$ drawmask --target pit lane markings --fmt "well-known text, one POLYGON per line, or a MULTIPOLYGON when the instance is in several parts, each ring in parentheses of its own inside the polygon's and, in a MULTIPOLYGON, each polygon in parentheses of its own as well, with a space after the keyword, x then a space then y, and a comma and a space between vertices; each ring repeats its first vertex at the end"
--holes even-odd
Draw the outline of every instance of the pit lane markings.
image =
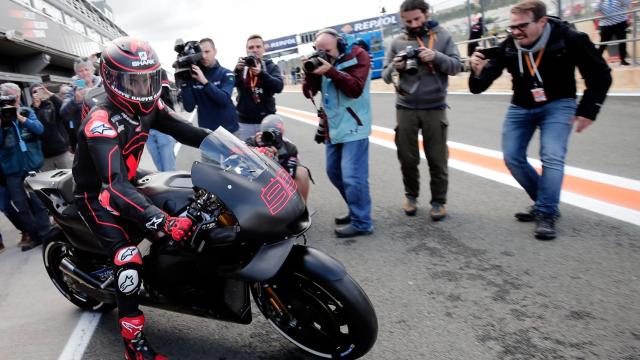
MULTIPOLYGON (((640 226, 640 181, 569 166, 565 166, 565 173, 561 195, 561 201, 569 204, 640 226)), ((520 188, 519 184, 513 178, 504 164, 502 153, 494 150, 448 141, 450 155, 449 160, 450 167, 492 180, 515 187, 520 188)), ((394 130, 374 125, 369 139, 372 143, 395 150, 394 130)), ((277 105, 278 113, 290 118, 310 125, 317 126, 317 116, 313 113, 277 105)), ((538 159, 528 158, 532 165, 540 172, 541 164, 538 159)), ((420 147, 422 150, 422 137, 420 137, 420 147)), ((424 159, 424 154, 421 150, 420 156, 424 159)))

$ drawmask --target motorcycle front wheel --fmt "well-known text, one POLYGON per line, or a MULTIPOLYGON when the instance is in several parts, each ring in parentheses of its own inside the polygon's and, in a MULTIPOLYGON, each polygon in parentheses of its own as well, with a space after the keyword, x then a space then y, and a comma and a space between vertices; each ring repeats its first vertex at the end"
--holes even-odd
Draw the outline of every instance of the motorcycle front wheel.
POLYGON ((278 274, 279 275, 264 282, 255 283, 252 287, 252 293, 259 309, 273 327, 288 340, 303 350, 320 357, 332 359, 356 359, 367 353, 375 343, 378 328, 376 314, 370 301, 358 284, 348 275, 337 281, 319 281, 306 274, 298 272, 278 274))

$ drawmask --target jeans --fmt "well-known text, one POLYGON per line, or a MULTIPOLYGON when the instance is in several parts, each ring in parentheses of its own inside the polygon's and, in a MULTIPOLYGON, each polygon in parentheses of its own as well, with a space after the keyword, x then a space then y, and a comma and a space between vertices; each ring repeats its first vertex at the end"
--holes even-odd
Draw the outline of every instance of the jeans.
POLYGON ((540 213, 555 216, 559 215, 558 206, 564 173, 564 164, 568 141, 572 128, 571 122, 577 108, 575 99, 559 99, 534 109, 527 109, 511 104, 507 112, 502 133, 502 148, 505 163, 513 176, 524 189, 531 199, 535 201, 534 210, 540 213), (527 160, 527 147, 537 127, 540 127, 540 157, 542 164, 542 173, 540 176, 527 160))
POLYGON ((254 137, 258 131, 259 132, 260 132, 260 128, 261 124, 260 124, 239 123, 239 128, 237 132, 233 134, 244 142, 247 138, 254 137))
POLYGON ((35 194, 27 194, 23 186, 25 175, 15 174, 6 176, 6 180, 7 184, 6 188, 10 199, 10 203, 16 212, 16 217, 21 226, 17 229, 24 229, 31 237, 35 242, 43 241, 50 230, 51 226, 47 210, 35 194))
POLYGON ((326 168, 329 179, 338 190, 347 204, 351 221, 351 225, 356 229, 362 231, 369 231, 373 230, 373 226, 371 218, 371 201, 368 178, 369 172, 368 156, 369 150, 369 141, 366 137, 365 139, 339 144, 326 144, 326 168))
POLYGON ((146 144, 153 161, 158 171, 174 171, 176 168, 176 157, 174 151, 174 147, 176 140, 172 137, 156 130, 150 129, 149 136, 146 144))
POLYGON ((22 232, 26 231, 25 230, 24 224, 21 222, 19 217, 15 210, 11 204, 10 200, 9 195, 5 186, 0 185, 0 210, 14 226, 17 229, 22 232))

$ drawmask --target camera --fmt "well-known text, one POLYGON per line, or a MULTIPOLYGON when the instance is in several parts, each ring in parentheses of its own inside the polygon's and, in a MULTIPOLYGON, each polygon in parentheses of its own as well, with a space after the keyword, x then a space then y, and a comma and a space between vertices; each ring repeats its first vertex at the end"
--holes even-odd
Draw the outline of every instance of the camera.
POLYGON ((261 142, 266 146, 273 146, 278 149, 283 145, 283 140, 281 131, 277 128, 270 128, 262 132, 261 138, 261 142))
POLYGON ((12 95, 6 95, 4 96, 0 96, 0 117, 3 127, 9 127, 11 121, 16 118, 17 110, 15 106, 16 96, 12 95))
POLYGON ((324 51, 320 50, 313 52, 309 57, 303 64, 303 66, 306 72, 312 72, 316 69, 322 65, 322 62, 318 59, 322 59, 326 61, 329 61, 329 57, 327 53, 324 51))
POLYGON ((418 71, 418 67, 419 55, 421 51, 419 48, 414 48, 411 46, 407 46, 405 51, 400 52, 395 56, 401 57, 406 63, 404 71, 405 72, 410 75, 415 75, 418 71))
POLYGON ((192 74, 191 65, 198 65, 202 58, 202 52, 198 41, 189 41, 185 43, 182 39, 177 39, 175 43, 174 49, 178 54, 177 59, 172 66, 175 70, 175 80, 178 86, 183 87, 191 80, 191 72, 192 74))
POLYGON ((253 55, 249 55, 243 58, 243 59, 245 66, 250 67, 255 67, 257 66, 257 62, 259 61, 257 57, 253 55))

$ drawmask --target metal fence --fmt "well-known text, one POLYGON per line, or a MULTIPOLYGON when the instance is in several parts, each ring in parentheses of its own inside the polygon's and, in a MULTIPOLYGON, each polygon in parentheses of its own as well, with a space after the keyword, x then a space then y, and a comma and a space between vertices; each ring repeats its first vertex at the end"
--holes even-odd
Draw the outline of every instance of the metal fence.
MULTIPOLYGON (((630 55, 633 65, 640 65, 637 52, 638 48, 637 43, 640 38, 638 33, 640 29, 638 26, 638 21, 640 17, 640 8, 629 10, 605 16, 604 15, 598 16, 593 16, 576 19, 568 20, 569 24, 577 24, 583 22, 598 20, 611 16, 631 14, 631 31, 628 38, 624 39, 620 39, 603 42, 594 41, 594 45, 616 45, 624 42, 628 43, 632 43, 632 48, 630 55)), ((500 34, 488 36, 477 39, 460 41, 456 42, 457 45, 461 45, 478 42, 486 46, 488 44, 493 44, 506 38, 507 34, 506 33, 500 34)))

